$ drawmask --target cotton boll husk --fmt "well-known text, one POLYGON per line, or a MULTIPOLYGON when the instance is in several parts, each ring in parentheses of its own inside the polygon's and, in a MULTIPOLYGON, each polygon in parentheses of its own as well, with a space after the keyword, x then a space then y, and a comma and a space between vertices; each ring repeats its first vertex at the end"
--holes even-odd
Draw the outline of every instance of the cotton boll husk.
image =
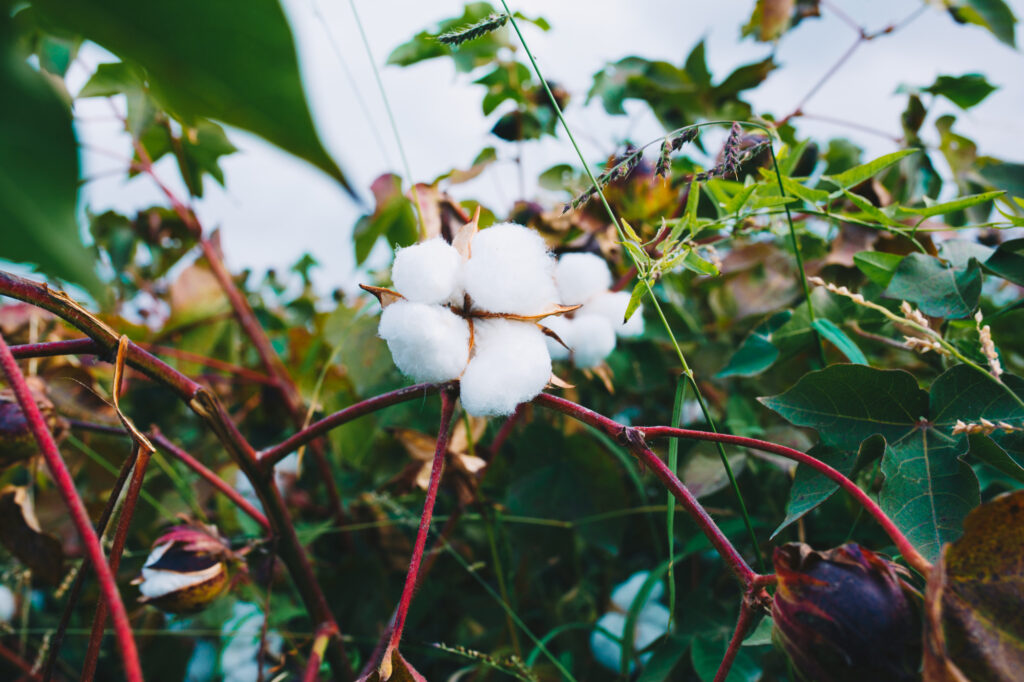
POLYGON ((382 314, 378 332, 387 343, 395 363, 399 370, 416 381, 427 382, 441 382, 457 378, 465 367, 469 351, 469 328, 467 322, 446 308, 408 301, 398 301, 385 308, 382 314))
POLYGON ((527 315, 538 313, 557 301, 558 296, 554 281, 554 261, 543 240, 536 232, 519 225, 504 223, 481 231, 472 239, 470 259, 463 266, 463 285, 466 293, 471 297, 475 308, 491 312, 527 315))
POLYGON ((583 304, 599 294, 608 290, 611 285, 611 273, 605 261, 598 256, 590 253, 568 253, 559 258, 556 268, 556 281, 561 303, 567 305, 583 304))
POLYGON ((627 322, 623 325, 623 320, 630 298, 630 294, 626 292, 608 292, 599 295, 584 305, 578 314, 588 314, 601 315, 610 321, 617 335, 623 337, 633 337, 641 335, 644 329, 643 312, 643 305, 639 306, 627 322))
POLYGON ((458 252, 441 237, 439 237, 397 251, 392 268, 392 278, 395 289, 407 299, 414 302, 438 304, 448 301, 456 292, 462 260, 458 252))
POLYGON ((555 333, 566 344, 564 346, 548 336, 545 336, 550 358, 553 360, 564 360, 568 359, 570 350, 565 346, 571 348, 573 344, 573 320, 563 316, 552 316, 542 319, 541 324, 555 333))
POLYGON ((500 319, 478 322, 475 327, 475 352, 461 379, 461 396, 463 407, 473 416, 510 415, 519 404, 530 400, 542 391, 551 376, 551 363, 544 335, 534 324, 500 319))
POLYGON ((573 353, 573 360, 577 367, 585 369, 593 367, 599 364, 614 350, 616 343, 616 337, 613 326, 604 316, 586 314, 588 315, 578 315, 573 319, 572 340, 570 347, 573 353))

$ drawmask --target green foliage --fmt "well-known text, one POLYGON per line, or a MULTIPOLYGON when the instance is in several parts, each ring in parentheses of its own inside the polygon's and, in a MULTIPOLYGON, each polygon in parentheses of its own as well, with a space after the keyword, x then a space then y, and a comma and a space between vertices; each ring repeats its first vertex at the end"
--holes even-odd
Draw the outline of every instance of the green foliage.
POLYGON ((53 24, 94 41, 145 71, 146 83, 158 101, 188 126, 195 126, 201 118, 211 118, 254 132, 277 146, 304 159, 335 178, 350 194, 354 192, 343 172, 326 152, 315 130, 303 93, 293 39, 284 15, 276 0, 257 0, 247 4, 244 13, 229 4, 192 0, 166 5, 119 0, 111 2, 52 0, 37 0, 33 3, 53 24))

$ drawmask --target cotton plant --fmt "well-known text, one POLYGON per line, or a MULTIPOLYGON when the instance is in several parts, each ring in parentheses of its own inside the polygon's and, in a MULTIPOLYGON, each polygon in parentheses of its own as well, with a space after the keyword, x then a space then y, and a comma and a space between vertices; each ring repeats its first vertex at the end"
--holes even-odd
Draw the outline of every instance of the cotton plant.
POLYGON ((221 632, 222 640, 228 642, 221 651, 219 663, 224 682, 252 682, 260 678, 259 654, 262 639, 266 642, 266 654, 272 657, 278 657, 283 649, 284 641, 280 634, 273 630, 267 632, 265 638, 261 637, 264 619, 264 614, 258 605, 246 602, 236 602, 232 608, 232 617, 223 624, 221 632))
POLYGON ((556 284, 561 304, 580 307, 565 316, 548 319, 544 324, 555 333, 560 341, 549 337, 547 341, 550 355, 555 360, 571 360, 576 367, 586 369, 598 367, 616 346, 617 338, 636 337, 643 333, 642 305, 625 321, 625 315, 630 299, 629 292, 611 292, 612 275, 605 261, 592 253, 567 253, 559 258, 555 272, 556 284))
POLYGON ((473 416, 510 415, 518 405, 536 397, 553 377, 547 335, 552 332, 540 324, 576 308, 560 305, 555 279, 555 261, 540 235, 522 225, 503 223, 478 231, 475 218, 458 232, 451 244, 439 237, 397 251, 392 269, 393 289, 363 286, 377 296, 383 307, 378 333, 386 342, 398 369, 417 382, 444 382, 458 379, 463 409, 473 416))
MULTIPOLYGON (((622 642, 625 637, 627 615, 637 598, 642 587, 651 574, 646 570, 634 574, 614 589, 611 596, 611 609, 599 619, 591 637, 591 650, 596 660, 602 665, 617 672, 621 669, 622 642)), ((634 652, 643 650, 668 632, 671 612, 659 601, 664 593, 664 585, 659 581, 651 589, 639 609, 634 632, 630 635, 634 652)), ((646 664, 653 653, 649 652, 638 655, 641 664, 646 664)), ((632 674, 637 664, 630 660, 629 669, 632 674)))
POLYGON ((16 599, 13 591, 5 585, 0 585, 0 623, 6 623, 12 620, 16 612, 16 599))

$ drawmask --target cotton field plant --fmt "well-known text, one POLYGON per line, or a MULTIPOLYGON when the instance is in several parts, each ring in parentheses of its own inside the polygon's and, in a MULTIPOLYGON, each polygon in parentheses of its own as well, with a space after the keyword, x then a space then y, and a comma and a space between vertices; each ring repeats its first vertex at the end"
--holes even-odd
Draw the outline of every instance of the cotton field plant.
MULTIPOLYGON (((940 74, 929 84, 906 77, 896 135, 856 120, 816 117, 839 137, 809 138, 802 126, 848 60, 931 15, 1014 46, 1016 19, 1003 0, 927 3, 905 16, 856 18, 869 11, 851 3, 755 1, 741 31, 767 55, 728 74, 712 72, 703 40, 678 65, 633 54, 601 67, 587 83, 556 83, 561 64, 536 61, 530 45, 550 25, 504 4, 473 3, 392 49, 388 68, 417 70, 425 60, 455 67, 455 87, 478 88, 491 133, 473 162, 428 180, 411 172, 401 132, 419 112, 395 110, 378 74, 389 127, 368 111, 367 125, 399 146, 402 166, 372 181, 373 202, 321 144, 299 77, 294 35, 277 0, 232 3, 27 0, 0 11, 0 170, 0 257, 38 270, 30 279, 0 269, 0 372, 0 679, 427 680, 458 679, 827 682, 852 680, 1015 681, 1024 665, 1024 378, 1024 164, 995 157, 1016 148, 983 149, 956 119, 998 91, 980 72, 940 74), (308 253, 287 270, 231 273, 212 222, 210 179, 224 185, 238 127, 323 171, 362 211, 350 239, 363 290, 322 296, 326 270, 308 253), (817 32, 821 15, 847 26, 855 42, 788 111, 764 112, 749 102, 749 90, 776 79, 776 50, 794 30, 817 32), (78 164, 100 151, 121 163, 115 177, 153 188, 163 202, 120 213, 78 199, 78 187, 95 182, 78 164), (612 139, 602 160, 589 151, 598 136, 568 111, 587 102, 661 128, 650 140, 612 139), (90 104, 123 131, 123 150, 98 150, 87 142, 90 104), (542 137, 562 156, 532 184, 530 165, 542 137), (474 178, 487 178, 513 201, 483 199, 474 178), (862 136, 885 139, 890 148, 867 157, 862 136)), ((453 102, 426 88, 418 105, 462 117, 453 102)), ((353 20, 376 72, 373 45, 352 2, 353 20)), ((611 49, 626 39, 611 30, 594 38, 611 49)), ((292 223, 273 246, 292 248, 292 223)), ((338 27, 313 7, 329 36, 338 27)))

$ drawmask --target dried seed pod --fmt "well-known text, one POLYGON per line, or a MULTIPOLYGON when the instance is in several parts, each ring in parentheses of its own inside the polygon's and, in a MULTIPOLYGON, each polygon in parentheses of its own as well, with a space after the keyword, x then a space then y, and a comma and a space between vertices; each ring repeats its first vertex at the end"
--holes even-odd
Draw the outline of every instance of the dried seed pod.
MULTIPOLYGON (((0 390, 0 469, 29 458, 38 453, 38 446, 26 420, 24 414, 11 389, 0 390)), ((68 429, 65 420, 58 415, 52 402, 47 397, 43 380, 37 377, 28 377, 27 384, 48 426, 56 439, 61 440, 68 429)))
POLYGON ((921 630, 918 611, 911 600, 910 590, 900 578, 901 568, 878 555, 853 543, 819 553, 803 543, 790 543, 775 549, 773 559, 778 579, 778 588, 773 603, 774 636, 802 679, 818 682, 848 682, 866 680, 897 682, 917 680, 921 653, 921 630))
POLYGON ((233 555, 226 542, 212 526, 186 525, 176 527, 156 540, 139 576, 133 582, 141 592, 140 602, 151 604, 164 611, 177 614, 192 613, 203 610, 223 592, 229 581, 228 564, 233 555))

